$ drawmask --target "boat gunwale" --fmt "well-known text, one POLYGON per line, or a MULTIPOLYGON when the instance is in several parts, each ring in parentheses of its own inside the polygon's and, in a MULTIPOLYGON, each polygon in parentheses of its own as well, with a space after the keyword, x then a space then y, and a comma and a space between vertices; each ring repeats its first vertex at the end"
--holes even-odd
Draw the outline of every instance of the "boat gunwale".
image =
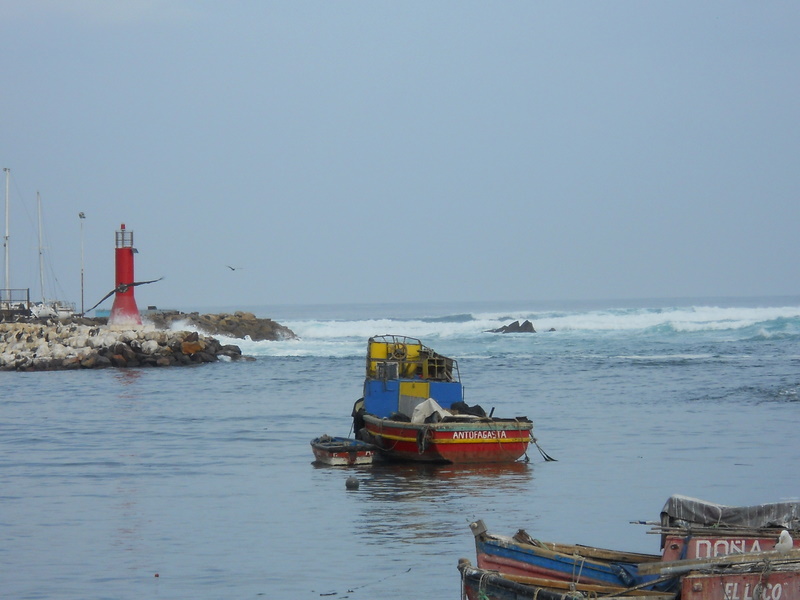
POLYGON ((511 536, 483 533, 475 538, 483 542, 494 542, 506 547, 516 547, 522 552, 528 552, 556 559, 565 558, 573 562, 576 556, 591 562, 603 565, 618 563, 637 565, 644 563, 658 562, 662 559, 660 555, 645 553, 636 553, 575 544, 566 544, 547 542, 540 542, 540 544, 531 544, 520 541, 511 536), (553 548, 548 547, 549 543, 553 548))
POLYGON ((576 591, 585 591, 595 596, 606 590, 602 597, 607 600, 611 600, 615 598, 658 600, 673 600, 677 594, 656 591, 629 589, 619 586, 600 584, 586 584, 563 582, 536 577, 518 576, 497 571, 473 566, 468 559, 460 559, 458 566, 462 580, 462 585, 466 586, 468 579, 474 587, 478 579, 477 586, 488 583, 516 594, 526 594, 533 598, 540 598, 552 600, 574 600, 576 591), (550 580, 554 585, 545 585, 550 580), (565 588, 564 584, 570 587, 565 588))
POLYGON ((526 417, 495 419, 489 421, 483 420, 478 422, 470 421, 447 422, 441 421, 434 423, 413 423, 409 421, 396 420, 386 417, 378 417, 369 413, 364 413, 363 417, 365 421, 377 425, 393 427, 400 429, 411 429, 418 430, 422 428, 429 428, 433 431, 441 431, 445 432, 456 431, 531 431, 534 423, 526 417))

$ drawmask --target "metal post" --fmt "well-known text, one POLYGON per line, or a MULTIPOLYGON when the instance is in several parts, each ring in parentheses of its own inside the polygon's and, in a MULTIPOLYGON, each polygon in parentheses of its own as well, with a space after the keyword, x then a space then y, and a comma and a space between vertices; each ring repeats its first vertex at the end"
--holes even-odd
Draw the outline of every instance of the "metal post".
POLYGON ((5 232, 4 243, 5 265, 5 288, 6 290, 10 289, 9 276, 9 186, 10 168, 4 168, 6 182, 5 191, 5 232))
POLYGON ((79 212, 80 228, 81 257, 81 315, 85 314, 84 313, 84 230, 83 223, 84 225, 85 216, 84 212, 79 212))
POLYGON ((42 308, 46 305, 44 282, 44 269, 43 246, 43 237, 42 218, 41 199, 40 194, 37 190, 37 202, 38 224, 39 258, 39 265, 40 287, 42 308))

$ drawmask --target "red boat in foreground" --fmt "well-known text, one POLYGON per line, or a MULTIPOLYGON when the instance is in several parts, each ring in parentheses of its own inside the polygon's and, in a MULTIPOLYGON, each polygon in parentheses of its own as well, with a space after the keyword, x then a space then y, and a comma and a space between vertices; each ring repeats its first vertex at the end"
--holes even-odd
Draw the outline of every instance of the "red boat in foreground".
POLYGON ((535 442, 531 435, 533 424, 527 417, 497 418, 486 414, 480 406, 470 407, 465 403, 456 361, 435 352, 414 338, 392 335, 371 337, 368 342, 364 395, 356 404, 353 411, 354 429, 357 438, 377 446, 385 458, 399 460, 452 463, 513 462, 525 456, 529 443, 535 442))
POLYGON ((573 600, 573 591, 581 592, 584 597, 593 593, 600 597, 677 593, 680 600, 800 600, 800 502, 783 502, 740 507, 722 505, 679 495, 670 497, 662 510, 660 523, 650 532, 662 535, 662 554, 638 554, 585 546, 543 542, 520 530, 512 537, 489 534, 481 519, 470 524, 476 542, 477 570, 466 563, 460 566, 463 586, 470 600, 519 600, 533 598, 541 600, 573 600))
POLYGON ((782 531, 786 530, 794 548, 800 548, 800 503, 790 501, 747 506, 728 506, 682 495, 674 495, 669 497, 661 512, 660 523, 652 532, 661 534, 662 560, 673 561, 685 559, 710 558, 725 555, 767 551, 774 550, 782 531))
MULTIPOLYGON (((677 597, 681 600, 800 600, 800 574, 797 557, 782 564, 773 563, 769 557, 765 557, 765 563, 737 567, 720 565, 715 567, 709 566, 685 573, 680 579, 680 584, 675 592, 647 590, 634 586, 626 588, 608 585, 585 584, 502 573, 498 571, 474 568, 467 559, 460 559, 458 568, 461 573, 463 595, 469 600, 579 600, 595 598, 629 600, 673 600, 677 597)), ((770 552, 760 554, 773 555, 777 553, 770 552)))
POLYGON ((771 568, 766 564, 761 567, 751 567, 749 571, 739 572, 693 572, 684 577, 681 588, 681 600, 800 600, 800 572, 796 563, 787 567, 776 566, 771 568))
POLYGON ((657 575, 661 579, 673 578, 680 581, 680 600, 800 600, 800 550, 789 549, 730 554, 711 558, 688 559, 639 565, 639 574, 657 575))

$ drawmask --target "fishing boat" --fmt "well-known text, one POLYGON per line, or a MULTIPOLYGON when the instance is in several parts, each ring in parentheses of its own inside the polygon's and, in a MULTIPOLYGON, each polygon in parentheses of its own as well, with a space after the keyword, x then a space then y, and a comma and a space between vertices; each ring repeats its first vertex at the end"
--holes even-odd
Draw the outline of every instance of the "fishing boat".
POLYGON ((794 548, 800 548, 800 502, 786 502, 768 503, 751 506, 728 506, 682 495, 674 495, 669 497, 661 511, 660 523, 650 531, 661 535, 662 560, 667 561, 715 557, 730 554, 769 551, 775 548, 781 535, 788 536, 794 548))
POLYGON ((473 567, 469 560, 461 558, 458 564, 462 585, 462 598, 465 594, 468 600, 529 600, 534 598, 538 600, 573 600, 602 597, 607 599, 622 598, 629 600, 674 600, 676 593, 669 593, 647 590, 639 590, 609 585, 578 584, 538 577, 502 574, 498 572, 473 567))
POLYGON ((353 429, 357 438, 376 445, 384 457, 394 460, 451 463, 512 462, 525 456, 529 443, 536 443, 531 434, 533 424, 527 417, 499 418, 493 416, 494 408, 488 416, 480 406, 470 406, 465 403, 457 361, 437 353, 417 339, 399 335, 382 335, 369 338, 366 361, 366 374, 362 398, 356 402, 353 411, 353 429))
MULTIPOLYGON (((508 574, 473 567, 468 559, 460 559, 458 566, 461 576, 463 595, 469 600, 581 600, 585 598, 624 598, 628 600, 671 600, 678 597, 682 600, 800 600, 800 555, 797 550, 785 555, 773 551, 754 554, 747 562, 736 564, 734 557, 719 557, 711 563, 698 564, 688 560, 678 561, 675 566, 667 567, 658 563, 650 563, 648 567, 671 571, 679 583, 674 591, 645 590, 637 587, 621 588, 617 586, 574 583, 527 576, 508 574)), ((737 554, 739 560, 747 558, 737 554)))
POLYGON ((357 439, 324 435, 314 439, 310 442, 316 461, 323 464, 337 466, 367 465, 372 463, 376 448, 372 445, 357 439))
POLYGON ((800 600, 800 550, 791 549, 729 554, 717 557, 654 562, 640 566, 640 573, 654 575, 662 579, 673 578, 679 581, 681 600, 800 600))
POLYGON ((800 600, 800 562, 781 565, 768 562, 752 565, 744 569, 728 570, 713 572, 698 571, 687 574, 681 581, 681 600, 800 600))
MULTIPOLYGON (((648 589, 657 583, 658 575, 642 575, 639 571, 639 565, 661 561, 661 555, 626 552, 588 546, 545 542, 534 539, 522 529, 512 537, 489 534, 483 521, 479 520, 469 524, 475 538, 478 568, 495 570, 504 574, 544 578, 579 583, 648 589)), ((658 589, 667 589, 667 584, 658 589)))

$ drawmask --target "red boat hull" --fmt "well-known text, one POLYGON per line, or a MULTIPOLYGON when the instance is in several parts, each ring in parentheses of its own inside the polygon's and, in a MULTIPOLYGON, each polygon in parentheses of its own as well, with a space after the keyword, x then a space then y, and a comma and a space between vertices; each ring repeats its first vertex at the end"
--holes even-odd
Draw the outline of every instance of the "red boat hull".
POLYGON ((417 424, 380 418, 365 414, 364 419, 370 442, 376 445, 387 458, 398 460, 453 463, 512 462, 524 456, 531 441, 531 430, 533 425, 529 420, 506 419, 489 419, 473 421, 442 422, 430 424, 417 424))
POLYGON ((686 576, 682 581, 681 600, 800 600, 800 570, 775 571, 765 568, 764 572, 750 573, 709 574, 693 573, 686 576))
MULTIPOLYGON (((773 535, 711 535, 704 533, 687 534, 683 535, 670 533, 665 536, 664 547, 662 561, 674 561, 682 559, 711 558, 731 554, 770 551, 774 549, 778 536, 777 532, 773 535)), ((800 548, 800 536, 794 539, 794 548, 800 548)))

